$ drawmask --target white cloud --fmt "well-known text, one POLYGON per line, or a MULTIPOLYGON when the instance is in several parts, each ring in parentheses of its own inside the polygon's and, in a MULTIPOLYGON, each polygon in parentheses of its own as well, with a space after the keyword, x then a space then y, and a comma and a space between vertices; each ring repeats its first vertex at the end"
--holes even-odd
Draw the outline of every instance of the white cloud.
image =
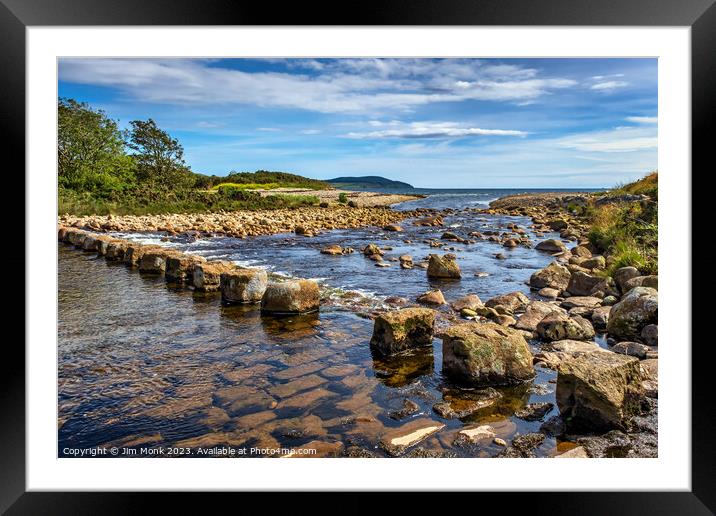
POLYGON ((658 124, 658 117, 640 116, 631 116, 626 118, 626 120, 633 123, 642 124, 658 124))
POLYGON ((199 121, 196 125, 201 128, 217 128, 222 127, 225 125, 224 123, 216 122, 203 121, 199 121))
POLYGON ((560 147, 573 149, 584 152, 616 153, 637 151, 657 148, 658 140, 655 128, 627 127, 621 127, 611 130, 573 135, 556 140, 555 143, 560 147))
POLYGON ((574 80, 556 77, 541 77, 537 70, 511 65, 486 64, 479 60, 453 59, 440 60, 424 59, 351 59, 286 61, 293 72, 249 72, 221 67, 213 60, 183 59, 133 59, 88 58, 59 60, 59 80, 82 84, 90 84, 117 88, 134 99, 144 102, 174 104, 235 104, 298 109, 329 113, 355 113, 395 111, 409 111, 418 106, 436 102, 457 102, 465 100, 479 100, 509 102, 522 102, 537 99, 555 90, 568 88, 577 84, 574 80))
POLYGON ((305 129, 300 131, 301 133, 302 134, 307 135, 311 135, 320 134, 321 132, 321 130, 317 129, 305 129))
POLYGON ((266 132, 280 132, 283 130, 279 128, 269 127, 260 127, 256 129, 257 131, 266 132))
MULTIPOLYGON (((426 122, 398 123, 394 121, 386 124, 391 128, 365 132, 350 132, 345 136, 351 138, 364 139, 400 138, 409 139, 432 138, 454 138, 472 136, 527 136, 527 132, 517 130, 487 129, 463 126, 452 122, 426 122)), ((371 121, 371 125, 376 126, 376 121, 371 121)), ((379 121, 377 126, 382 125, 379 121)))
POLYGON ((620 81, 612 80, 613 81, 600 82, 595 84, 590 87, 590 89, 600 91, 610 91, 619 88, 624 87, 628 85, 628 83, 624 81, 620 81))

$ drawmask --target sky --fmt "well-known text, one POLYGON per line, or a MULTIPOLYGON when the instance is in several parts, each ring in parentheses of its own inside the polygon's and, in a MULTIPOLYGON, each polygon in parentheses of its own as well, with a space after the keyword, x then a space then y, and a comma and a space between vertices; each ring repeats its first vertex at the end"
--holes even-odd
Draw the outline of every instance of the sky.
POLYGON ((657 169, 657 60, 636 58, 522 59, 441 59, 367 58, 333 59, 227 59, 66 58, 58 60, 58 94, 101 108, 124 129, 131 120, 150 118, 184 145, 186 163, 196 172, 226 176, 231 171, 275 170, 321 179, 343 176, 377 175, 427 188, 602 188, 633 180, 657 169))

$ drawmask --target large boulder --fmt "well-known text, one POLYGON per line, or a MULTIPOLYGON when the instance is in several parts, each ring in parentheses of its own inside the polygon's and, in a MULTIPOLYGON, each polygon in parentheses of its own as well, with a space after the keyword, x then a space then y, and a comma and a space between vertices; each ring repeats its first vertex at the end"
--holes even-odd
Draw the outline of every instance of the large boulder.
POLYGON ((167 257, 166 262, 165 277, 167 281, 181 283, 193 281, 193 274, 194 266, 198 263, 205 263, 206 259, 200 256, 178 253, 178 254, 167 257))
POLYGON ((514 328, 532 332, 536 331, 538 323, 548 315, 554 312, 565 314, 565 311, 554 304, 541 301, 533 301, 526 309, 524 313, 520 316, 514 328))
POLYGON ((194 288, 198 291, 203 292, 211 292, 218 291, 220 287, 220 278, 222 273, 230 271, 237 267, 232 263, 225 261, 211 261, 213 262, 197 263, 194 266, 192 279, 194 288))
POLYGON ((455 256, 451 254, 440 256, 436 254, 430 254, 427 272, 427 276, 430 278, 457 279, 461 278, 461 272, 459 267, 455 260, 455 256))
POLYGON ((558 253, 564 252, 567 250, 565 244, 559 240, 553 239, 548 239, 537 244, 535 249, 542 251, 548 252, 553 254, 558 253))
POLYGON ((600 283, 603 279, 602 277, 591 275, 587 273, 579 271, 572 272, 572 274, 566 290, 572 295, 579 296, 590 296, 593 288, 600 283))
POLYGON ((594 329, 589 321, 579 316, 570 317, 561 313, 555 312, 548 315, 539 322, 536 329, 537 332, 542 339, 548 341, 554 341, 567 339, 572 340, 585 340, 592 339, 595 335, 594 329))
POLYGON ((151 250, 143 254, 139 262, 139 271, 142 272, 152 274, 160 274, 165 272, 166 268, 166 261, 168 257, 176 254, 172 251, 160 248, 160 249, 151 250))
POLYGON ((135 242, 128 242, 125 252, 123 260, 126 264, 132 267, 138 267, 142 258, 145 253, 153 251, 161 251, 162 247, 155 245, 145 245, 135 242))
POLYGON ((85 238, 89 235, 87 232, 83 230, 73 228, 67 231, 65 237, 65 241, 73 245, 78 248, 81 248, 85 238))
POLYGON ((556 400, 563 419, 569 428, 591 430, 628 429, 631 417, 640 414, 645 391, 642 386, 642 374, 638 359, 617 353, 600 352, 586 354, 564 362, 559 366, 556 391, 556 400))
POLYGON ((658 294, 656 290, 648 287, 636 287, 631 290, 617 303, 611 307, 607 329, 608 334, 623 340, 633 340, 639 337, 642 330, 646 325, 658 323, 658 294))
POLYGON ((105 259, 109 261, 122 261, 128 246, 128 242, 121 240, 113 240, 108 244, 106 253, 105 254, 105 259))
POLYGON ((566 289, 569 283, 571 275, 570 271, 565 267, 555 262, 553 262, 546 267, 532 274, 530 278, 530 286, 540 289, 546 287, 555 289, 560 291, 566 289))
POLYGON ((612 276, 616 284, 622 292, 625 290, 625 285, 627 281, 640 275, 639 271, 634 267, 628 266, 626 267, 622 267, 618 269, 614 272, 612 276))
POLYGON ((287 314, 305 313, 314 312, 319 309, 320 301, 320 292, 317 282, 313 280, 294 280, 278 283, 268 283, 261 302, 261 310, 266 313, 287 314))
POLYGON ((268 281, 268 277, 266 271, 261 269, 237 269, 220 274, 220 285, 222 300, 227 303, 256 303, 261 301, 267 287, 268 281))
POLYGON ((529 298, 521 292, 513 292, 507 294, 496 296, 488 300, 484 305, 491 308, 502 306, 512 312, 512 313, 524 310, 530 302, 529 298))
POLYGON ((557 369, 559 365, 563 362, 585 354, 600 352, 608 353, 610 352, 600 347, 596 342, 592 341, 561 340, 543 344, 539 352, 535 354, 534 359, 535 363, 540 363, 541 365, 550 369, 557 369))
POLYGON ((406 308, 396 311, 387 312, 376 317, 374 324, 373 334, 370 342, 372 347, 383 355, 390 355, 413 347, 428 346, 432 344, 433 338, 433 329, 435 318, 434 310, 423 308, 406 308))
POLYGON ((470 323, 455 325, 449 328, 442 334, 443 372, 455 380, 473 385, 507 385, 523 382, 535 376, 530 349, 526 341, 520 332, 492 323, 470 323))

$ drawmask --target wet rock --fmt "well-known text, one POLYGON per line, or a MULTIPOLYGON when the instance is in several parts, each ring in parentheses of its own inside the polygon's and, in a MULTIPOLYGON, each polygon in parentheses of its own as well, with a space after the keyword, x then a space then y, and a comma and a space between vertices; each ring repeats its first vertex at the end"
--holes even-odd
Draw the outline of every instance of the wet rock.
POLYGON ((431 217, 427 217, 419 219, 414 222, 414 225, 423 226, 443 226, 443 221, 442 217, 438 216, 433 216, 431 217))
POLYGON ((495 253, 495 258, 501 260, 505 260, 506 258, 506 256, 505 255, 501 253, 497 253, 496 255, 495 253))
POLYGON ((534 370, 532 364, 532 356, 528 344, 520 333, 493 323, 467 323, 450 327, 442 334, 443 370, 445 374, 458 381, 479 385, 500 385, 520 383, 534 377, 534 370))
POLYGON ((646 358, 647 352, 649 351, 649 347, 637 342, 628 342, 620 342, 609 348, 613 352, 635 357, 641 360, 646 358))
POLYGON ((107 248, 107 252, 105 254, 105 259, 109 261, 123 261, 127 249, 128 243, 123 240, 114 240, 108 244, 107 248))
POLYGON ((401 226, 393 224, 391 224, 383 227, 384 231, 395 232, 401 232, 404 230, 401 226))
POLYGON ((501 398, 501 394, 492 388, 488 388, 477 393, 472 393, 468 396, 456 396, 449 393, 444 395, 444 401, 434 404, 433 409, 437 414, 446 419, 457 419, 465 417, 485 408, 492 406, 501 398))
POLYGON ((261 269, 236 269, 229 272, 225 272, 220 275, 220 287, 222 300, 227 303, 256 303, 261 301, 267 287, 268 281, 268 277, 266 271, 261 269))
POLYGON ((319 287, 316 281, 312 280, 300 279, 302 280, 294 280, 277 283, 268 283, 261 301, 261 310, 266 313, 285 314, 310 313, 318 310, 320 303, 319 287))
POLYGON ((655 458, 658 454, 658 440, 656 435, 647 433, 642 433, 630 435, 617 430, 613 430, 603 435, 599 436, 578 437, 577 441, 586 451, 589 457, 598 458, 655 458))
POLYGON ((426 292, 419 296, 418 295, 417 301, 420 303, 430 305, 440 305, 447 304, 443 294, 440 290, 432 290, 426 292))
POLYGON ((504 314, 500 314, 495 317, 492 320, 496 323, 502 326, 508 327, 509 326, 513 326, 516 324, 516 320, 511 316, 504 314))
POLYGON ((213 262, 195 263, 193 270, 193 285, 196 290, 203 292, 219 291, 220 287, 220 278, 222 273, 235 269, 235 264, 228 262, 211 261, 213 262))
POLYGON ((573 296, 590 296, 593 288, 601 282, 603 278, 598 276, 594 276, 584 272, 577 271, 572 273, 569 283, 566 290, 573 296))
POLYGON ((381 256, 385 253, 375 244, 369 244, 364 247, 362 253, 363 251, 364 256, 370 257, 376 255, 381 256))
POLYGON ((546 252, 551 253, 558 253, 567 251, 565 244, 559 240, 553 239, 549 239, 538 243, 535 247, 535 249, 546 252))
POLYGON ((623 292, 625 291, 625 286, 627 281, 640 275, 639 271, 634 267, 629 266, 625 267, 621 267, 614 272, 612 276, 615 282, 619 289, 623 292))
POLYGON ((544 434, 548 436, 555 437, 562 436, 566 430, 566 426, 560 415, 554 415, 541 425, 540 426, 539 431, 544 434))
POLYGON ((459 431, 456 439, 454 445, 460 446, 465 441, 473 444, 483 440, 493 440, 496 436, 493 426, 487 425, 480 425, 476 426, 466 427, 459 431))
POLYGON ((608 430, 614 428, 627 429, 630 419, 641 412, 644 395, 641 370, 637 359, 616 353, 600 353, 586 354, 564 362, 559 366, 556 393, 557 405, 567 426, 571 428, 591 430, 608 430))
POLYGON ((412 269, 413 267, 413 260, 412 256, 406 254, 400 256, 399 259, 400 264, 401 268, 406 269, 412 269))
POLYGON ((342 255, 344 254, 344 250, 341 246, 336 244, 332 244, 321 249, 320 253, 322 254, 333 255, 342 255))
POLYGON ((433 328, 435 320, 435 311, 425 308, 407 308, 401 310, 389 312, 380 315, 375 319, 373 333, 371 340, 371 346, 382 354, 387 355, 399 352, 412 347, 432 345, 433 337, 433 328))
POLYGON ((515 416, 526 421, 538 421, 544 418, 547 413, 551 411, 554 406, 552 403, 546 402, 541 402, 535 403, 528 404, 525 408, 515 412, 515 416))
POLYGON ((562 219, 552 219, 554 220, 549 220, 545 222, 545 226, 546 224, 550 229, 554 231, 557 231, 568 228, 568 222, 562 219))
POLYGON ((451 304, 452 308, 458 311, 460 311, 464 309, 468 309, 473 311, 484 305, 478 296, 474 294, 469 294, 455 301, 451 304))
POLYGON ((166 261, 167 257, 173 254, 169 251, 161 249, 160 250, 148 251, 143 254, 139 262, 139 268, 140 272, 152 274, 160 274, 164 272, 166 268, 166 261))
POLYGON ((553 262, 546 267, 532 274, 530 278, 530 286, 537 288, 545 288, 545 287, 561 291, 566 289, 569 283, 571 276, 570 271, 565 267, 555 262, 553 262))
POLYGON ((515 328, 532 332, 536 331, 539 323, 545 317, 553 312, 564 313, 564 310, 553 304, 540 301, 534 301, 527 306, 526 310, 520 317, 515 325, 515 328))
POLYGON ((510 293, 494 297, 488 300, 484 305, 488 307, 493 308, 500 305, 508 309, 513 313, 523 310, 530 304, 529 298, 521 292, 513 292, 510 293))
POLYGON ((200 263, 204 263, 207 261, 204 257, 193 255, 187 255, 182 253, 166 257, 166 265, 165 276, 167 280, 180 283, 189 282, 193 282, 193 272, 195 264, 200 263))
POLYGON ((393 411, 388 414, 391 419, 397 420, 401 420, 410 415, 417 413, 420 409, 419 405, 411 400, 405 398, 403 401, 403 405, 401 409, 393 411))
POLYGON ((553 458, 589 458, 585 448, 581 446, 577 446, 565 452, 558 454, 553 458))
POLYGON ((429 278, 457 279, 461 278, 461 272, 459 267, 455 260, 455 256, 451 254, 448 254, 441 256, 434 254, 430 254, 427 272, 429 278))
POLYGON ((452 232, 445 232, 439 237, 443 240, 460 241, 461 239, 459 236, 452 232))
POLYGON ((548 315, 539 322, 536 329, 537 333, 543 340, 552 341, 557 341, 566 339, 571 340, 584 340, 593 339, 595 332, 590 322, 579 316, 570 317, 564 314, 555 312, 548 315))
POLYGON ((507 446, 507 442, 503 439, 498 437, 495 437, 493 440, 494 444, 498 445, 499 446, 505 447, 507 446))
POLYGON ((340 442, 328 442, 315 440, 307 443, 299 447, 285 455, 282 455, 281 458, 317 458, 336 457, 340 456, 343 449, 343 444, 340 442))
POLYGON ((657 324, 651 324, 644 326, 640 334, 641 338, 647 345, 652 346, 658 346, 658 328, 657 324))
POLYGON ((505 448, 497 457, 502 458, 530 458, 535 457, 533 450, 540 445, 541 445, 545 438, 545 435, 540 433, 530 433, 516 436, 512 441, 511 445, 505 448))
POLYGON ((422 418, 410 422, 398 428, 391 430, 383 436, 380 442, 381 447, 390 455, 395 456, 400 456, 409 448, 423 441, 443 429, 445 425, 436 421, 426 418, 422 418))
POLYGON ((656 290, 646 287, 635 287, 628 292, 619 302, 611 307, 607 329, 608 333, 615 337, 627 340, 638 338, 644 327, 650 324, 657 324, 658 318, 658 295, 656 290))

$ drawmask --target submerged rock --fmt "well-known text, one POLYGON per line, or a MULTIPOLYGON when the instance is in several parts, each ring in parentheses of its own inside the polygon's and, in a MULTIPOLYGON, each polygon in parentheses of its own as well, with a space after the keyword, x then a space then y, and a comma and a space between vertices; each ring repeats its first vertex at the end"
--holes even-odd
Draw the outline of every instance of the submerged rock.
POLYGON ((267 287, 268 279, 266 271, 259 269, 236 269, 236 270, 225 272, 220 275, 220 288, 223 301, 229 303, 256 303, 261 301, 267 287))
POLYGON ((445 425, 436 421, 426 418, 422 418, 410 422, 398 428, 392 430, 387 433, 381 438, 380 445, 389 455, 396 456, 402 455, 408 448, 417 444, 423 441, 441 430, 445 425))
POLYGON ((370 343, 372 347, 384 355, 389 355, 413 347, 432 345, 433 335, 433 328, 435 320, 435 311, 425 308, 406 308, 396 311, 388 312, 380 315, 375 319, 373 333, 370 343))
POLYGON ((429 261, 427 271, 427 276, 430 278, 457 279, 461 278, 461 272, 459 267, 455 260, 455 256, 451 254, 448 254, 441 256, 434 254, 429 255, 429 261))
POLYGON ((563 419, 569 428, 592 430, 627 429, 631 418, 641 412, 644 395, 641 370, 638 359, 615 353, 598 352, 586 354, 564 362, 559 366, 556 391, 557 403, 563 419))
POLYGON ((320 304, 320 297, 319 288, 317 282, 313 280, 301 279, 303 280, 295 280, 278 283, 269 283, 266 288, 261 301, 261 310, 266 313, 287 314, 307 313, 317 311, 320 304))
POLYGON ((443 401, 433 405, 433 409, 437 414, 446 419, 456 419, 466 417, 482 409, 492 406, 502 397, 500 393, 492 388, 489 388, 477 393, 471 393, 470 396, 454 396, 450 394, 446 394, 443 401))
POLYGON ((623 339, 635 339, 639 337, 644 327, 651 324, 657 324, 658 318, 658 294, 656 290, 646 287, 636 287, 631 290, 617 303, 611 307, 606 331, 611 335, 623 339))
POLYGON ((537 421, 543 419, 546 414, 551 411, 554 406, 553 403, 545 402, 528 404, 525 408, 515 412, 515 417, 528 421, 537 421))
POLYGON ((478 385, 504 385, 520 383, 534 377, 534 370, 532 364, 532 355, 525 339, 519 332, 493 323, 466 323, 450 327, 442 334, 443 346, 443 370, 445 374, 458 381, 478 385))

